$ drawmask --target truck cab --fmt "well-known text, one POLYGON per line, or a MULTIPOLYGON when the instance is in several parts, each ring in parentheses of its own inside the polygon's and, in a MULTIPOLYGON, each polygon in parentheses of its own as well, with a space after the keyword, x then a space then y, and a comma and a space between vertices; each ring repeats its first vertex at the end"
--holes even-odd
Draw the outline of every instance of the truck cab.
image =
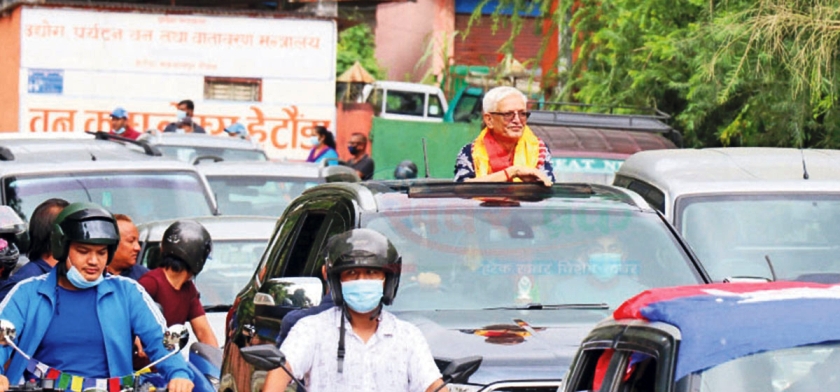
POLYGON ((416 83, 389 81, 378 81, 364 87, 363 94, 365 100, 373 106, 375 115, 384 118, 409 121, 442 122, 448 107, 447 100, 440 87, 416 83))

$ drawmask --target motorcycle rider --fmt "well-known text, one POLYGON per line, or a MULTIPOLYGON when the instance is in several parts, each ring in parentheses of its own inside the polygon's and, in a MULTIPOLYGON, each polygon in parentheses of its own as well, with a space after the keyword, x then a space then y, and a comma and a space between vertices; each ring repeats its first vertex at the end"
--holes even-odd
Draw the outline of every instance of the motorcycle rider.
POLYGON ((173 222, 164 232, 160 248, 160 262, 157 268, 147 273, 138 280, 155 302, 162 306, 167 325, 184 324, 189 321, 198 341, 214 347, 220 347, 211 328, 199 298, 199 292, 191 280, 201 272, 212 250, 211 236, 200 223, 189 220, 173 222))
MULTIPOLYGON (((398 319, 392 314, 382 309, 383 305, 390 305, 396 296, 401 270, 401 257, 388 239, 378 232, 368 229, 356 229, 330 237, 324 251, 329 286, 336 306, 319 314, 300 319, 280 347, 286 358, 285 368, 298 379, 306 377, 308 391, 433 391, 444 383, 428 345, 419 329, 412 324, 398 319)), ((292 378, 279 367, 267 373, 263 391, 283 391, 292 378)))
MULTIPOLYGON (((58 263, 51 272, 21 281, 0 304, 0 319, 8 320, 17 327, 17 344, 23 351, 44 364, 65 374, 81 377, 87 380, 117 378, 132 374, 132 335, 138 336, 153 358, 160 358, 168 353, 162 343, 165 326, 163 318, 148 296, 135 281, 117 276, 104 276, 104 269, 111 260, 119 242, 118 228, 114 217, 106 209, 91 203, 74 203, 67 206, 55 219, 50 238, 51 251, 58 263)), ((192 392, 192 374, 181 355, 174 355, 159 363, 157 369, 169 381, 168 390, 172 392, 192 392)), ((27 368, 33 363, 13 352, 11 347, 3 346, 0 350, 0 362, 4 363, 11 358, 7 368, 0 377, 0 392, 8 390, 10 380, 16 384, 38 375, 27 368)))

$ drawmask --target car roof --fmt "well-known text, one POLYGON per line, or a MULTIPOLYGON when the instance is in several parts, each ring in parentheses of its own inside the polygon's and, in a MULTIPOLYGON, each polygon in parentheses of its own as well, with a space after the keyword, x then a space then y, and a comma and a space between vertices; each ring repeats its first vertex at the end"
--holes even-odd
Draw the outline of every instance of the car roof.
POLYGON ((264 161, 225 161, 221 162, 196 163, 195 167, 203 174, 208 177, 225 176, 243 176, 250 177, 259 176, 282 177, 311 178, 322 178, 337 174, 342 174, 351 176, 356 175, 354 170, 348 167, 342 166, 324 166, 318 163, 296 162, 280 161, 282 162, 264 161))
MULTIPOLYGON (((249 216, 230 216, 212 216, 188 218, 202 224, 209 232, 213 241, 254 240, 267 240, 272 236, 277 218, 249 216)), ((156 242, 161 240, 166 229, 174 222, 186 219, 173 219, 149 222, 138 225, 138 229, 142 241, 156 242)))
POLYGON ((260 146, 251 141, 236 137, 231 137, 224 135, 219 136, 217 135, 194 133, 187 134, 156 132, 143 134, 140 139, 146 141, 152 145, 173 146, 185 146, 217 148, 264 151, 260 146))
POLYGON ((114 140, 103 140, 92 137, 31 137, 0 138, 0 161, 27 162, 58 162, 104 160, 153 160, 162 158, 154 156, 154 151, 137 144, 121 142, 114 140))
POLYGON ((806 282, 779 281, 760 283, 721 283, 649 289, 629 299, 616 309, 612 318, 599 323, 596 329, 618 325, 629 327, 653 327, 667 332, 681 341, 675 380, 690 373, 714 366, 732 359, 768 350, 773 350, 831 341, 840 341, 840 330, 833 328, 833 319, 824 315, 840 312, 840 285, 828 285, 806 282), (666 326, 674 327, 678 333, 666 326))
POLYGON ((834 150, 775 148, 747 148, 679 149, 644 151, 630 156, 623 164, 616 174, 641 180, 675 195, 690 193, 699 193, 781 191, 840 191, 840 151, 834 150), (808 179, 804 178, 806 170, 808 179))
POLYGON ((159 172, 164 171, 185 171, 196 172, 193 166, 180 161, 159 159, 160 160, 146 160, 126 162, 120 162, 103 160, 89 161, 71 161, 58 163, 54 162, 33 163, 23 162, 4 162, 0 167, 0 175, 31 175, 57 173, 94 173, 105 172, 109 173, 147 171, 159 172))
POLYGON ((376 87, 380 87, 388 89, 400 90, 409 91, 431 93, 436 93, 441 91, 440 87, 435 86, 417 83, 394 81, 377 81, 372 84, 376 87))
POLYGON ((304 190, 303 195, 320 193, 335 194, 342 193, 351 195, 357 202, 362 212, 380 212, 424 209, 443 210, 447 209, 456 210, 480 206, 501 206, 510 205, 533 206, 538 208, 549 207, 567 207, 601 209, 653 211, 639 195, 621 188, 606 185, 590 184, 556 183, 550 188, 532 183, 456 183, 449 180, 408 180, 404 181, 367 181, 359 183, 336 183, 324 184, 304 190))

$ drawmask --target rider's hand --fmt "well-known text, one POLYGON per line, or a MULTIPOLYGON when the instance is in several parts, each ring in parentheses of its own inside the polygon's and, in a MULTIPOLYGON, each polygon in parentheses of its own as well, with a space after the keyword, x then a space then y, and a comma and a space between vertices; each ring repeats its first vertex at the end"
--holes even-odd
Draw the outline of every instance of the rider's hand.
POLYGON ((146 359, 148 358, 145 352, 144 352, 142 344, 139 338, 135 338, 135 347, 137 351, 137 356, 142 359, 146 359))
POLYGON ((192 392, 194 385, 192 381, 188 379, 178 378, 173 378, 169 383, 167 388, 169 392, 192 392))
POLYGON ((3 375, 0 375, 0 392, 4 392, 8 390, 9 388, 9 381, 7 377, 3 375))

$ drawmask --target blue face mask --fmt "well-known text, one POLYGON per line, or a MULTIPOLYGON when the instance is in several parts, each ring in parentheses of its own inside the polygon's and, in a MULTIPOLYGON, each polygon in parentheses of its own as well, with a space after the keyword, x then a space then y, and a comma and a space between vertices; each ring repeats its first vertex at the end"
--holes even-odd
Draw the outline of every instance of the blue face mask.
POLYGON ((348 150, 351 155, 355 155, 357 154, 359 150, 358 149, 355 145, 350 145, 349 147, 348 145, 348 150))
POLYGON ((125 127, 122 127, 118 129, 115 132, 115 134, 121 134, 125 132, 125 127))
POLYGON ((91 288, 96 286, 104 280, 103 276, 101 274, 95 281, 87 281, 75 267, 76 266, 72 266, 67 273, 67 277, 71 284, 75 287, 79 289, 86 289, 91 288))
POLYGON ((178 110, 176 113, 176 116, 177 120, 181 120, 187 116, 187 112, 182 110, 178 110))
POLYGON ((342 295, 345 302, 351 309, 359 313, 367 313, 375 309, 380 303, 383 296, 384 288, 383 280, 368 280, 358 280, 343 282, 341 284, 342 295))
POLYGON ((309 143, 314 147, 319 145, 320 144, 319 139, 317 136, 314 136, 310 138, 309 143))
POLYGON ((589 256, 589 273, 601 281, 607 281, 613 278, 619 274, 621 267, 622 254, 618 253, 594 253, 589 256))

